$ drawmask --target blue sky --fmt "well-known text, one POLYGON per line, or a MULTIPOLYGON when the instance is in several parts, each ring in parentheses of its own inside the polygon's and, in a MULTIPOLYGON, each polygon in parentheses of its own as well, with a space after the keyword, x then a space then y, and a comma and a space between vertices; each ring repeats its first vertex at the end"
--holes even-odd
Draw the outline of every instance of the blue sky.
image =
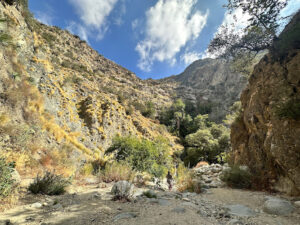
MULTIPOLYGON (((86 40, 91 46, 101 54, 135 73, 141 78, 160 78, 181 73, 189 64, 198 59, 209 55, 205 53, 206 48, 221 24, 232 20, 231 15, 228 15, 223 7, 227 0, 116 0, 29 0, 29 7, 37 19, 46 24, 53 25, 66 29, 86 40)), ((289 6, 284 12, 289 13, 300 7, 300 0, 292 0, 289 6)), ((247 21, 247 16, 237 12, 240 24, 247 21)))

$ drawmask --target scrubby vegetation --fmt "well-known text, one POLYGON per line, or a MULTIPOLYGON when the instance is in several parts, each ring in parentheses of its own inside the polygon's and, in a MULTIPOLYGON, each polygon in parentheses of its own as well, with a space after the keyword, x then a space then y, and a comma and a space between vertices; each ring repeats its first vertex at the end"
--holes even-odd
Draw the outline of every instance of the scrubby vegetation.
POLYGON ((147 197, 148 198, 157 198, 157 197, 156 193, 150 190, 143 192, 143 195, 147 197))
POLYGON ((0 158, 0 200, 3 198, 8 196, 13 191, 14 187, 14 182, 15 182, 12 176, 13 168, 13 164, 8 164, 4 158, 0 158))
POLYGON ((222 181, 224 181, 229 187, 236 188, 244 189, 252 187, 251 186, 251 182, 252 178, 251 174, 248 170, 241 168, 238 166, 233 166, 228 170, 223 172, 222 176, 221 177, 222 181))
POLYGON ((36 194, 56 195, 64 194, 66 190, 64 189, 71 183, 70 180, 63 177, 50 172, 46 172, 43 177, 37 176, 32 184, 31 183, 28 189, 31 193, 36 194))
POLYGON ((103 170, 100 170, 98 174, 100 183, 101 182, 105 182, 107 183, 121 181, 121 180, 132 181, 134 177, 135 173, 132 169, 126 162, 122 162, 118 163, 119 162, 114 162, 112 163, 108 163, 103 170))
POLYGON ((300 99, 289 99, 287 102, 282 104, 277 107, 275 112, 278 117, 281 118, 291 119, 298 120, 300 119, 300 99))
POLYGON ((156 177, 161 177, 165 176, 170 165, 171 161, 170 148, 167 142, 164 138, 157 138, 156 140, 152 141, 143 138, 139 138, 132 136, 122 137, 118 136, 114 138, 112 146, 106 151, 106 154, 114 153, 116 160, 120 162, 125 162, 129 164, 134 170, 142 172, 147 172, 156 177))
MULTIPOLYGON (((181 139, 185 149, 182 158, 186 164, 184 165, 195 166, 200 161, 207 161, 211 163, 220 162, 224 162, 224 153, 229 152, 230 146, 229 129, 221 124, 217 124, 209 120, 208 114, 199 114, 195 116, 195 112, 199 112, 189 105, 187 108, 185 103, 179 98, 171 107, 162 112, 160 117, 160 121, 167 126, 170 131, 181 139), (193 116, 189 114, 191 112, 193 116)), ((203 112, 209 112, 204 110, 203 112)))
POLYGON ((200 183, 197 183, 195 179, 194 181, 194 175, 192 171, 185 167, 181 164, 178 168, 178 175, 176 179, 176 183, 177 185, 178 191, 183 192, 188 191, 190 192, 201 193, 201 187, 200 183))
POLYGON ((147 103, 143 103, 136 101, 135 100, 132 104, 136 110, 139 110, 143 116, 150 118, 154 118, 156 111, 154 107, 154 103, 150 101, 145 102, 147 103))

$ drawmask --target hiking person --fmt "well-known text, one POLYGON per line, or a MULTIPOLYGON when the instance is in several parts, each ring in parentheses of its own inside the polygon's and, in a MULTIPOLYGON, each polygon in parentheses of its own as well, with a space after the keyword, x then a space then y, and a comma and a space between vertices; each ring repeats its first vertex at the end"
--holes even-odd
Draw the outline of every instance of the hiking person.
POLYGON ((172 186, 173 178, 169 170, 167 175, 168 176, 166 176, 169 189, 170 191, 172 188, 172 186))

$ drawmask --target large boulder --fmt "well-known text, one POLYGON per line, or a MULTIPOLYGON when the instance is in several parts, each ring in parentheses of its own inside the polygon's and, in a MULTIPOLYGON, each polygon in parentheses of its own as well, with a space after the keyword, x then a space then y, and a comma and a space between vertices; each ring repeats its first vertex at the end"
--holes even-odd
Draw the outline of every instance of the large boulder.
POLYGON ((269 198, 264 204, 263 208, 264 212, 265 212, 269 214, 280 215, 287 215, 293 212, 294 208, 290 202, 286 200, 277 198, 269 198))
POLYGON ((133 198, 134 192, 134 185, 131 183, 127 181, 118 181, 118 182, 114 184, 111 190, 111 192, 114 196, 115 199, 125 199, 129 200, 133 198))
POLYGON ((255 216, 256 214, 253 210, 246 206, 238 204, 234 205, 229 205, 224 208, 228 211, 228 212, 230 215, 242 217, 248 217, 255 216))

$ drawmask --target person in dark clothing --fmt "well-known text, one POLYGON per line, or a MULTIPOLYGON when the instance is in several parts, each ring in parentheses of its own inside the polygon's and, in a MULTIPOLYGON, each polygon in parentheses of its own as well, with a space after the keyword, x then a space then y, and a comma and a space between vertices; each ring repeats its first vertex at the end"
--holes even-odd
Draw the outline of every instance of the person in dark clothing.
POLYGON ((168 173, 166 177, 167 179, 167 181, 169 188, 170 191, 172 188, 173 177, 172 176, 169 170, 168 173))

